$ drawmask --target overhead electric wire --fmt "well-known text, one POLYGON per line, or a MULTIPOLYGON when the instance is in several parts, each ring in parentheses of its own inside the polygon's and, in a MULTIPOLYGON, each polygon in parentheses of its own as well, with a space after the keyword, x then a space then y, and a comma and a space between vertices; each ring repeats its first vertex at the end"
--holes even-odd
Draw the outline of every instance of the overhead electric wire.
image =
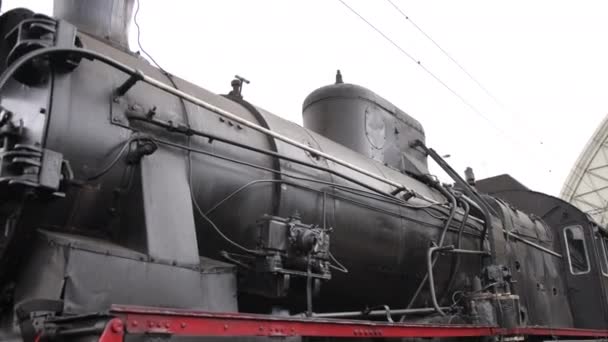
MULTIPOLYGON (((223 239, 239 249, 249 253, 255 254, 256 251, 247 248, 232 240, 225 235, 221 230, 207 215, 217 207, 216 205, 206 212, 203 212, 199 205, 193 192, 192 179, 192 162, 191 155, 192 149, 190 146, 191 136, 188 136, 188 168, 190 188, 190 193, 194 207, 198 213, 223 239)), ((140 36, 140 27, 136 19, 140 8, 140 4, 139 0, 137 2, 138 7, 134 15, 134 21, 137 28, 137 42, 141 51, 164 73, 168 74, 149 53, 146 52, 141 43, 140 36)), ((339 266, 330 265, 331 267, 348 274, 348 270, 330 253, 330 257, 339 266)), ((248 183, 244 186, 236 190, 235 193, 239 192, 250 185, 259 181, 259 180, 248 183)), ((188 122, 188 114, 186 110, 186 119, 188 122)), ((421 207, 422 208, 431 207, 432 205, 421 207)), ((225 201, 220 201, 219 205, 225 201)), ((233 196, 228 196, 226 200, 231 197, 233 196)))
MULTIPOLYGON (((238 243, 227 236, 206 214, 200 207, 193 190, 193 177, 192 158, 191 153, 192 151, 189 147, 187 150, 188 161, 187 170, 190 196, 194 208, 201 218, 207 222, 219 236, 231 245, 247 253, 254 254, 254 255, 259 253, 258 251, 250 249, 238 243)), ((177 89, 177 86, 167 71, 163 68, 160 65, 143 47, 141 43, 141 29, 137 20, 137 18, 140 8, 140 0, 137 0, 137 7, 133 19, 137 29, 137 42, 140 49, 160 71, 168 77, 173 87, 177 89)), ((187 126, 190 127, 189 113, 183 99, 180 99, 184 112, 184 118, 187 126)), ((191 136, 187 136, 187 144, 190 148, 191 142, 191 136)))
MULTIPOLYGON (((527 148, 538 141, 531 138, 537 135, 538 130, 530 126, 528 120, 522 120, 520 115, 511 111, 471 74, 431 37, 424 31, 407 15, 397 6, 391 0, 387 0, 400 14, 428 39, 443 53, 454 63, 504 111, 511 112, 511 116, 516 119, 519 127, 523 126, 528 128, 529 134, 525 135, 525 138, 521 138, 519 134, 517 138, 510 135, 463 96, 456 91, 432 72, 419 60, 406 51, 387 35, 375 26, 368 20, 350 6, 343 0, 338 0, 353 13, 407 57, 418 65, 429 75, 444 87, 477 115, 483 119, 504 138, 514 145, 519 145, 527 148)), ((532 154, 545 158, 547 154, 554 155, 557 154, 541 141, 540 144, 543 148, 544 152, 536 151, 535 149, 527 150, 532 154)))
POLYGON ((141 41, 141 29, 137 19, 140 8, 140 0, 137 0, 137 7, 133 17, 133 21, 136 27, 137 31, 137 43, 141 52, 146 56, 157 66, 160 71, 166 74, 169 74, 160 65, 143 47, 141 41))
MULTIPOLYGON (((242 251, 255 255, 260 253, 256 250, 250 249, 242 245, 228 237, 206 214, 200 207, 194 193, 193 178, 193 173, 191 149, 187 149, 188 165, 187 167, 188 171, 188 179, 190 196, 194 208, 201 218, 207 222, 219 236, 231 245, 242 251)), ((167 71, 163 68, 160 65, 148 52, 146 52, 141 43, 141 30, 137 20, 137 16, 140 9, 140 0, 137 0, 137 8, 135 12, 133 20, 137 29, 137 42, 140 49, 157 67, 160 71, 168 77, 173 87, 177 89, 177 86, 167 71)), ((189 113, 183 99, 180 99, 184 112, 184 118, 187 126, 190 127, 189 113)), ((191 144, 191 136, 187 136, 187 144, 189 148, 191 144)))
MULTIPOLYGON (((503 110, 510 113, 513 118, 518 121, 518 125, 527 127, 529 131, 529 136, 535 136, 534 132, 538 132, 538 128, 531 126, 529 120, 522 120, 521 114, 513 111, 508 108, 485 86, 476 78, 471 73, 434 39, 417 24, 412 20, 411 16, 407 15, 393 0, 386 0, 396 11, 418 31, 426 38, 439 50, 453 63, 480 89, 490 98, 503 110)), ((547 150, 549 146, 542 144, 542 140, 540 143, 546 152, 555 155, 557 154, 552 150, 547 150)))
POLYGON ((486 121, 495 129, 505 136, 507 136, 505 132, 470 102, 442 80, 428 68, 423 65, 421 61, 415 58, 398 44, 364 17, 343 0, 337 0, 343 5, 375 31, 407 57, 414 62, 428 74, 462 102, 464 104, 468 107, 476 114, 486 121))
MULTIPOLYGON (((538 130, 533 127, 529 126, 529 122, 526 120, 521 120, 521 114, 514 112, 509 109, 485 86, 476 78, 460 63, 434 39, 417 24, 412 19, 410 16, 403 12, 403 10, 391 0, 386 0, 396 11, 418 31, 426 38, 452 62, 472 81, 476 84, 476 86, 480 89, 500 107, 505 111, 510 112, 514 119, 518 120, 520 124, 526 125, 531 132, 535 132, 538 130)), ((541 141, 541 145, 546 148, 548 146, 543 145, 541 141)))
POLYGON ((406 51, 402 48, 389 37, 380 30, 350 6, 345 2, 342 0, 337 0, 340 2, 353 13, 356 15, 363 21, 379 34, 383 37, 406 56, 414 62, 418 64, 422 63, 419 61, 406 51))
POLYGON ((424 36, 434 45, 449 59, 471 80, 493 100, 497 104, 502 107, 505 107, 499 100, 468 71, 464 67, 461 63, 460 63, 454 58, 443 48, 428 34, 419 26, 412 20, 410 16, 405 14, 392 0, 385 0, 395 8, 406 21, 407 21, 417 30, 424 36))

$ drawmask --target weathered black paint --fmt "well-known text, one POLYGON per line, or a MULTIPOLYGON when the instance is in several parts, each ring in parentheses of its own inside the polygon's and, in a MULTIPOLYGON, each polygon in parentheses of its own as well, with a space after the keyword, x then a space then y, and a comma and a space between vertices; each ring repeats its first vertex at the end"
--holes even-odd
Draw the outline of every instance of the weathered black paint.
MULTIPOLYGON (((447 228, 444 246, 457 245, 463 250, 478 251, 484 225, 480 209, 474 208, 463 226, 463 210, 449 210, 447 203, 452 193, 426 177, 426 155, 410 141, 425 139, 420 124, 367 89, 341 83, 315 92, 305 103, 305 120, 312 129, 308 130, 232 96, 218 96, 176 77, 168 77, 140 57, 82 33, 63 20, 54 25, 55 44, 69 46, 76 42, 250 121, 390 179, 439 204, 432 204, 413 195, 403 201, 368 192, 364 184, 390 194, 392 187, 188 103, 141 82, 118 98, 115 90, 129 77, 103 63, 82 58, 68 70, 33 64, 27 67, 40 74, 27 86, 15 78, 2 90, 1 105, 27 128, 17 141, 46 148, 68 163, 72 178, 67 171, 56 194, 11 185, 9 178, 1 179, 0 219, 9 232, 2 240, 2 285, 7 288, 3 303, 5 321, 10 322, 15 307, 28 302, 60 301, 63 313, 82 314, 103 310, 113 303, 194 308, 206 310, 291 314, 303 312, 305 287, 294 279, 287 297, 274 300, 247 295, 236 279, 238 258, 227 259, 236 265, 219 261, 226 251, 235 254, 258 248, 258 220, 265 215, 288 217, 297 214, 305 225, 332 227, 330 251, 348 270, 348 274, 335 271, 313 300, 315 312, 349 311, 388 305, 392 309, 404 309, 427 274, 427 253, 447 228), (138 154, 133 161, 133 147, 145 140, 158 142, 151 154, 138 154), (316 168, 242 148, 237 143, 320 166, 316 168), (213 134, 234 144, 183 133, 179 127, 213 134), (339 123, 359 120, 355 130, 339 130, 339 123), (170 131, 149 122, 152 117, 176 128, 170 131), (232 242, 220 237, 209 221, 213 222, 232 242), (341 115, 324 118, 329 108, 341 115), (197 213, 196 206, 207 212, 208 220, 197 213), (452 224, 446 227, 448 213, 454 213, 452 224), (357 185, 338 174, 358 180, 357 185), (188 152, 185 147, 205 153, 188 152)), ((482 299, 502 294, 513 310, 520 306, 519 318, 510 316, 496 323, 566 327, 606 328, 606 279, 600 275, 596 251, 587 275, 569 275, 564 257, 563 227, 574 224, 583 226, 590 250, 597 251, 594 223, 573 207, 547 195, 531 192, 511 181, 492 189, 492 182, 479 181, 477 186, 497 214, 489 217, 492 240, 480 245, 493 247, 497 265, 487 265, 479 255, 462 254, 457 271, 454 254, 440 254, 433 270, 434 286, 441 305, 459 304, 458 322, 495 322, 496 301, 482 299), (470 306, 489 310, 488 315, 472 315, 469 305, 458 300, 461 294, 470 295, 470 306), (598 302, 592 294, 602 290, 601 307, 589 308, 598 302)), ((415 307, 430 307, 429 287, 424 283, 415 307)), ((415 322, 451 322, 451 317, 429 316, 408 318, 415 322)), ((5 157, 14 144, 8 144, 1 152, 5 157)), ((9 322, 4 330, 15 330, 9 322)))
POLYGON ((556 320, 562 320, 571 317, 574 326, 584 328, 608 328, 608 277, 602 275, 600 267, 601 250, 595 237, 600 231, 590 217, 572 205, 558 198, 545 194, 529 190, 506 174, 477 182, 477 186, 480 190, 505 201, 509 207, 534 215, 530 217, 539 222, 544 222, 544 228, 536 232, 538 239, 530 234, 529 238, 541 242, 542 240, 551 241, 552 249, 564 256, 559 261, 545 254, 543 258, 526 254, 532 251, 529 247, 512 255, 512 262, 518 262, 520 270, 517 274, 519 279, 516 286, 523 297, 534 299, 543 296, 550 299, 554 298, 553 304, 541 305, 529 305, 529 315, 542 315, 552 323, 556 320), (590 270, 587 274, 573 275, 569 268, 564 238, 564 228, 577 225, 583 227, 591 266, 590 270), (557 262, 552 270, 547 263, 551 259, 557 262), (509 187, 504 184, 516 184, 519 186, 509 187))

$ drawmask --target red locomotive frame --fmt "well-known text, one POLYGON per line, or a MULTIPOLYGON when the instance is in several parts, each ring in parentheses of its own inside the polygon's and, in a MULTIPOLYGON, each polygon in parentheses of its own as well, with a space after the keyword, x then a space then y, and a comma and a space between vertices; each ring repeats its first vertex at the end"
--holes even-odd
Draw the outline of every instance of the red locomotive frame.
POLYGON ((521 336, 535 336, 579 338, 583 339, 596 338, 608 338, 608 330, 538 327, 526 327, 507 329, 494 326, 412 324, 313 318, 297 318, 235 313, 218 313, 173 309, 127 306, 113 306, 110 312, 113 318, 108 321, 99 339, 100 342, 122 342, 126 334, 158 334, 176 336, 224 337, 245 336, 286 337, 292 336, 350 338, 409 338, 413 337, 426 338, 430 337, 443 338, 498 336, 506 337, 521 336))

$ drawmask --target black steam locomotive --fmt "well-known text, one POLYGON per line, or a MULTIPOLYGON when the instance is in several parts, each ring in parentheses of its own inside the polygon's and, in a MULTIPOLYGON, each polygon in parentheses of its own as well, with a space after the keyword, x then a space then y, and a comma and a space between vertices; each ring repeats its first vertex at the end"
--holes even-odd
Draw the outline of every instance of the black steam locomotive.
POLYGON ((55 1, 55 19, 18 8, 0 16, 0 222, 3 229, 0 239, 1 337, 7 340, 137 340, 211 336, 306 339, 344 337, 364 339, 420 337, 524 339, 567 336, 571 339, 608 336, 608 233, 579 210, 557 198, 529 190, 507 175, 475 182, 471 173, 464 179, 427 145, 421 123, 368 89, 344 82, 338 72, 336 83, 316 90, 305 99, 303 107, 304 128, 282 119, 246 101, 241 94, 244 79, 236 77, 228 95, 216 95, 154 67, 126 47, 126 34, 133 1, 65 1, 55 1), (431 157, 455 182, 448 185, 429 175, 427 161, 431 157))

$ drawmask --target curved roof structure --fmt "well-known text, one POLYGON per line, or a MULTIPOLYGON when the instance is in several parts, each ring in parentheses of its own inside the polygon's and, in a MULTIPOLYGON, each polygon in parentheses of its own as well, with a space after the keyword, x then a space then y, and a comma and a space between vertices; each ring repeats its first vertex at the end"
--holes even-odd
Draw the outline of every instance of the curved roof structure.
POLYGON ((560 196, 565 200, 571 203, 594 218, 596 222, 603 226, 608 225, 608 117, 607 115, 598 127, 578 158, 563 186, 560 196))

